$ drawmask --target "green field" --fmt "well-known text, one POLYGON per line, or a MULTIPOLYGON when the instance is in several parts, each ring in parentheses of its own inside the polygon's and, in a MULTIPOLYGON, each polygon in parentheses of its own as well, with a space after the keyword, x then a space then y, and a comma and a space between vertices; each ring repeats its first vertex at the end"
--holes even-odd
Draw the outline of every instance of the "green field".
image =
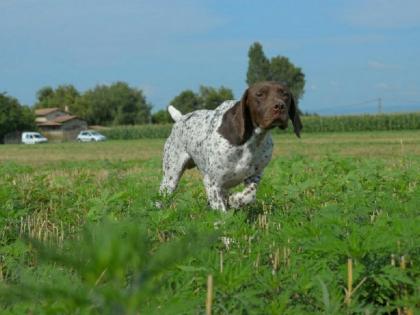
POLYGON ((199 172, 195 170, 186 172, 174 197, 164 201, 164 209, 155 209, 161 172, 161 157, 164 140, 118 140, 101 143, 68 143, 31 146, 17 145, 0 145, 0 314, 205 314, 208 276, 213 278, 212 314, 416 314, 420 307, 420 131, 399 131, 303 134, 302 140, 288 134, 276 135, 273 159, 266 170, 257 195, 257 203, 241 210, 224 214, 209 210, 199 172), (352 266, 349 280, 349 260, 352 266))
MULTIPOLYGON (((420 112, 413 112, 409 113, 401 113, 353 115, 328 116, 306 115, 301 117, 305 134, 328 132, 359 132, 416 130, 420 130, 420 112)), ((164 138, 168 138, 173 124, 146 124, 144 125, 125 125, 101 128, 100 131, 106 135, 108 139, 121 140, 164 138)), ((276 134, 284 134, 285 131, 279 129, 272 131, 276 134)), ((293 129, 290 125, 286 132, 293 133, 293 129)))

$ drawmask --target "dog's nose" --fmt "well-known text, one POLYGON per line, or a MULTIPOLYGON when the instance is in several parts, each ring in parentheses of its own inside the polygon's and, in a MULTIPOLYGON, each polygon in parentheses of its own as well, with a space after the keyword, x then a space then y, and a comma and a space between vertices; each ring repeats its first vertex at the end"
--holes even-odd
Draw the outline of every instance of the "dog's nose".
POLYGON ((276 103, 274 106, 274 110, 278 111, 283 110, 287 109, 286 108, 286 105, 284 103, 278 102, 280 103, 276 103))

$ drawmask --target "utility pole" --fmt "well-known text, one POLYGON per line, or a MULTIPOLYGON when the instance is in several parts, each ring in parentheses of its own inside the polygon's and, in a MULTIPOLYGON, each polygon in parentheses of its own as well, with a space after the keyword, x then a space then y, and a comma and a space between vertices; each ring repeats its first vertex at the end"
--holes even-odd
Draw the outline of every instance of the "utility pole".
POLYGON ((380 96, 378 99, 378 114, 381 114, 382 112, 382 99, 380 96))

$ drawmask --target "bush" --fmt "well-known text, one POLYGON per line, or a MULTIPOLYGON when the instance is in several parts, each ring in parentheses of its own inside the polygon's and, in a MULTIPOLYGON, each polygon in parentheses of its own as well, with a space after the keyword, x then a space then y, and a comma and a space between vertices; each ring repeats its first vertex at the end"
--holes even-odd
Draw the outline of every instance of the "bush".
POLYGON ((36 128, 35 123, 35 118, 30 108, 21 105, 17 99, 9 96, 4 93, 0 93, 0 143, 3 143, 3 137, 12 132, 24 131, 25 129, 30 130, 36 128))

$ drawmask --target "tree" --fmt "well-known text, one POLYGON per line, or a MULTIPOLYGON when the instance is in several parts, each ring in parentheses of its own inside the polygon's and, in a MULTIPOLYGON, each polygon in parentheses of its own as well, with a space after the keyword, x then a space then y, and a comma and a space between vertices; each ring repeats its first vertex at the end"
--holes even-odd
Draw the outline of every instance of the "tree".
POLYGON ((247 75, 247 79, 246 81, 249 86, 257 82, 270 80, 270 63, 263 52, 263 48, 261 44, 256 41, 249 49, 248 55, 249 59, 247 75))
POLYGON ((36 108, 43 108, 56 107, 62 110, 66 110, 66 106, 72 113, 74 110, 74 106, 80 96, 80 94, 76 88, 72 85, 61 85, 54 89, 49 86, 44 87, 40 89, 37 93, 37 100, 34 106, 36 108))
POLYGON ((41 107, 43 102, 48 102, 48 99, 52 99, 50 98, 54 97, 54 90, 52 87, 48 86, 41 88, 37 93, 37 102, 35 105, 35 107, 41 107))
POLYGON ((6 93, 0 93, 0 143, 2 143, 5 135, 10 132, 28 130, 36 128, 34 115, 30 108, 21 105, 18 100, 12 97, 6 95, 6 93))
POLYGON ((272 58, 270 64, 270 70, 271 80, 279 82, 283 82, 287 84, 290 88, 296 100, 301 99, 304 93, 305 80, 305 76, 302 71, 300 67, 294 66, 287 57, 278 56, 272 58))
POLYGON ((233 92, 229 89, 223 86, 222 86, 218 89, 212 87, 200 86, 200 93, 199 97, 201 102, 201 108, 208 109, 214 109, 220 105, 223 101, 230 100, 234 99, 233 92))
POLYGON ((198 94, 190 90, 186 90, 182 92, 169 103, 174 106, 184 114, 195 110, 202 109, 214 109, 218 106, 224 101, 234 99, 234 96, 232 90, 223 86, 217 89, 217 88, 206 86, 200 86, 198 94))
POLYGON ((201 109, 201 101, 198 95, 196 94, 191 90, 186 90, 182 92, 171 101, 170 104, 176 108, 182 113, 184 114, 195 110, 201 109))
POLYGON ((164 109, 158 111, 152 115, 152 123, 157 124, 165 124, 173 122, 173 121, 168 112, 166 109, 164 109))
POLYGON ((145 97, 140 89, 130 87, 126 82, 117 82, 110 85, 98 85, 94 88, 85 92, 77 101, 74 107, 74 113, 86 119, 89 124, 110 125, 134 124, 149 123, 151 119, 151 105, 147 102, 145 97))
POLYGON ((275 81, 287 84, 291 90, 297 102, 304 96, 305 76, 300 67, 296 67, 287 57, 279 56, 274 57, 269 60, 265 57, 262 46, 258 43, 254 43, 250 48, 248 53, 249 61, 246 83, 249 85, 261 81, 275 81))

